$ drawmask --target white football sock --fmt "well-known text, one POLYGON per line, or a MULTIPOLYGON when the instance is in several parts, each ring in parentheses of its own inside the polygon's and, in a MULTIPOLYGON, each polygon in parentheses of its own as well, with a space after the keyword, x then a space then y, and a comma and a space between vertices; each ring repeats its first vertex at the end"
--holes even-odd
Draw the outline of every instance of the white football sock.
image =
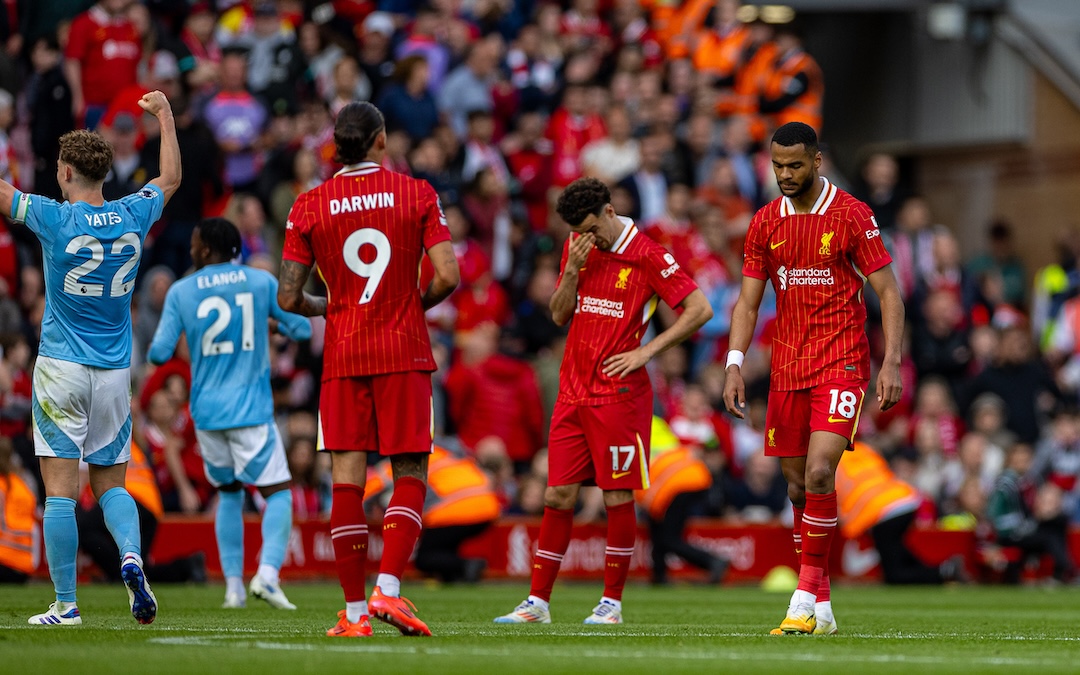
POLYGON ((258 567, 257 574, 267 583, 275 587, 279 585, 279 572, 277 568, 267 564, 260 564, 258 567))
POLYGON ((614 606, 616 610, 621 611, 621 600, 618 600, 603 596, 600 602, 608 604, 614 606))
POLYGON ((394 576, 388 574, 380 573, 377 578, 376 583, 384 596, 397 598, 400 594, 400 579, 394 576))
POLYGON ((235 576, 237 577, 226 577, 226 590, 227 594, 237 595, 242 598, 245 596, 245 590, 243 577, 235 576))
POLYGON ((549 602, 538 597, 533 595, 529 595, 527 599, 530 603, 544 611, 549 611, 549 602))
POLYGON ((833 620, 833 612, 830 601, 815 602, 815 614, 819 622, 827 622, 833 620))
POLYGON ((801 608, 813 609, 816 600, 816 596, 808 591, 796 590, 793 594, 789 606, 789 610, 793 610, 801 608))
POLYGON ((362 616, 368 615, 367 600, 352 602, 346 602, 346 617, 349 623, 357 623, 362 616))

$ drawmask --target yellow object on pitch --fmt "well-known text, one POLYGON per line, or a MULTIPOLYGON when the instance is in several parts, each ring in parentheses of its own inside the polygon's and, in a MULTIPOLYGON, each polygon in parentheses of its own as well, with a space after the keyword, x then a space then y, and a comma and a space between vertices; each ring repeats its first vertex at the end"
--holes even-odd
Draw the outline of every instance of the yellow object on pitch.
POLYGON ((797 589, 799 579, 797 573, 791 568, 787 566, 781 565, 775 567, 769 571, 761 581, 761 589, 766 592, 777 593, 790 593, 797 589))

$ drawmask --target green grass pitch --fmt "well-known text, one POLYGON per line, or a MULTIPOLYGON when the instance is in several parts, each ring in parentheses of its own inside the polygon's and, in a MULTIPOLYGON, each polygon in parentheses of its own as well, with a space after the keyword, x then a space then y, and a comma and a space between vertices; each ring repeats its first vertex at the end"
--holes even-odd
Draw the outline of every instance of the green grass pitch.
POLYGON ((328 674, 350 672, 387 674, 588 673, 865 673, 1080 673, 1080 588, 928 588, 840 587, 833 593, 840 633, 836 636, 774 637, 767 634, 783 617, 788 595, 768 594, 752 587, 714 588, 679 586, 664 589, 631 584, 624 597, 626 625, 586 627, 580 623, 598 599, 600 584, 561 584, 556 587, 552 625, 495 626, 491 618, 511 610, 528 592, 524 582, 439 587, 410 582, 405 590, 436 635, 432 639, 406 638, 376 621, 374 639, 334 639, 323 637, 343 605, 336 584, 290 584, 286 589, 298 612, 276 611, 250 598, 247 610, 221 610, 222 586, 155 586, 161 608, 156 623, 142 628, 131 619, 123 586, 85 585, 79 591, 82 627, 28 627, 26 617, 48 607, 52 587, 41 583, 23 587, 0 587, 0 673, 63 672, 118 674, 184 673, 328 674))

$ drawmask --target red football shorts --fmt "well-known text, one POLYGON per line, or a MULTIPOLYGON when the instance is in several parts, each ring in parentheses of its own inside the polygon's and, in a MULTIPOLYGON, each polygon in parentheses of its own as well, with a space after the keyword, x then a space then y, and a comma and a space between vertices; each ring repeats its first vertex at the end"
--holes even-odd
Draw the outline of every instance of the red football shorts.
POLYGON ((799 457, 807 454, 811 432, 818 431, 832 432, 848 439, 850 449, 855 436, 868 382, 864 380, 839 380, 817 385, 809 389, 786 391, 770 391, 766 415, 765 455, 769 456, 788 457, 799 457))
POLYGON ((635 490, 648 488, 648 470, 652 416, 652 395, 648 394, 615 403, 597 406, 580 406, 557 402, 553 412, 549 438, 548 485, 557 486, 592 481, 603 490, 635 490))
POLYGON ((410 371, 361 377, 328 379, 322 382, 319 407, 319 449, 338 451, 376 451, 383 455, 431 452, 433 440, 432 415, 432 389, 430 372, 410 371))

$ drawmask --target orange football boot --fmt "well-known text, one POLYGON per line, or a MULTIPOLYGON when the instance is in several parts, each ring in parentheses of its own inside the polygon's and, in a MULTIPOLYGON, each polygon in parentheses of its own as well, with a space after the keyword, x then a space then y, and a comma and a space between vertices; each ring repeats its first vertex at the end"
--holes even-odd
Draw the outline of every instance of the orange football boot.
POLYGON ((373 591, 368 602, 369 610, 372 616, 386 623, 395 627, 405 636, 431 636, 431 632, 427 625, 414 614, 415 606, 405 598, 394 598, 383 595, 380 588, 376 586, 373 591))
POLYGON ((339 620, 337 624, 327 631, 327 636, 334 637, 369 637, 374 634, 367 615, 363 615, 357 623, 350 623, 347 618, 346 610, 342 610, 338 612, 339 620))

